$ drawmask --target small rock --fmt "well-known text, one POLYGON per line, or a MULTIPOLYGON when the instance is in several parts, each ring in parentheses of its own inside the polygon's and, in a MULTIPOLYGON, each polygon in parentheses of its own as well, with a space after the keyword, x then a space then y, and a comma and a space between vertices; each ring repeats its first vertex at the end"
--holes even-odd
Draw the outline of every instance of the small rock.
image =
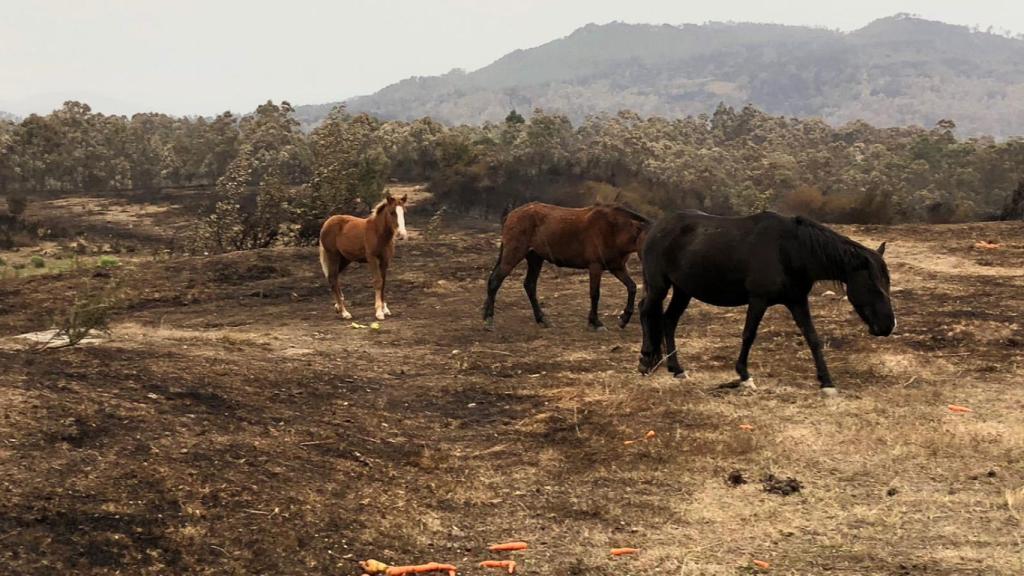
POLYGON ((897 495, 898 493, 898 489, 894 487, 891 487, 887 489, 886 494, 887 496, 892 497, 897 495))
POLYGON ((742 485, 747 483, 747 481, 743 474, 740 470, 732 470, 727 476, 727 483, 732 486, 737 486, 742 485))
POLYGON ((792 477, 788 477, 784 479, 776 477, 774 474, 768 474, 762 480, 763 488, 765 492, 786 496, 800 492, 802 488, 802 484, 796 479, 792 477))

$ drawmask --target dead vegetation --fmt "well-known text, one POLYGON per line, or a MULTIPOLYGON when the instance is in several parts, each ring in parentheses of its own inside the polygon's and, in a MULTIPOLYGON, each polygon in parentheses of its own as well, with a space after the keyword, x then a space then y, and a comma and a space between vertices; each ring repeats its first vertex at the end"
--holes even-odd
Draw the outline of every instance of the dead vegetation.
MULTIPOLYGON (((393 317, 378 330, 356 330, 335 316, 312 249, 273 249, 216 256, 156 258, 142 250, 99 278, 92 269, 6 280, 0 285, 0 564, 12 574, 360 574, 358 560, 374 558, 392 565, 450 561, 466 574, 494 573, 478 566, 492 543, 523 539, 531 548, 515 554, 517 574, 748 574, 765 561, 774 574, 1023 574, 1024 398, 1019 385, 1024 375, 1024 245, 1022 224, 843 228, 866 243, 887 240, 900 328, 892 339, 872 339, 840 296, 816 296, 812 302, 842 400, 825 404, 816 393, 812 360, 785 311, 770 310, 750 362, 758 389, 739 392, 717 388, 731 379, 744 312, 692 305, 680 330, 681 358, 692 377, 685 381, 636 375, 639 327, 596 334, 586 331, 587 275, 547 268, 539 291, 553 328, 535 327, 523 292, 510 288, 499 297, 497 332, 484 333, 479 319, 485 279, 495 256, 496 225, 445 218, 432 232, 402 245, 392 268, 393 317), (100 286, 117 282, 118 306, 112 310, 110 341, 31 355, 11 336, 48 327, 41 311, 66 306, 85 277, 100 286), (765 491, 766 478, 798 480, 800 489, 784 497, 765 491), (638 554, 612 558, 610 548, 640 547, 638 554), (999 249, 974 250, 982 239, 1000 244, 999 249), (970 407, 970 413, 950 412, 949 404, 970 407)), ((345 290, 358 322, 372 319, 372 292, 365 269, 352 267, 345 290)), ((614 316, 625 294, 609 281, 601 312, 614 316)), ((413 209, 409 224, 430 220, 413 209)))

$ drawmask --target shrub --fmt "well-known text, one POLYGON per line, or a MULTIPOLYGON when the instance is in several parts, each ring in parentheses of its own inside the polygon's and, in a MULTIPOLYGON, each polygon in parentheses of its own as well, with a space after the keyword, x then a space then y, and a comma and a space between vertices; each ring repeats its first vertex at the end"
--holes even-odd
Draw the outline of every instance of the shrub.
POLYGON ((20 219, 26 210, 28 204, 28 200, 25 196, 17 195, 7 196, 7 210, 16 220, 20 219))
POLYGON ((814 186, 802 185, 783 195, 778 207, 781 213, 806 216, 818 219, 825 200, 820 190, 814 186))
MULTIPOLYGON (((54 320, 56 332, 52 340, 67 340, 60 347, 75 346, 94 332, 109 333, 109 318, 114 302, 109 291, 94 291, 87 285, 84 290, 76 294, 75 301, 54 320)), ((49 347, 45 344, 43 348, 49 347)))
POLYGON ((97 262, 97 266, 104 269, 109 269, 118 267, 120 264, 119 260, 115 257, 107 255, 103 255, 98 258, 97 262))
POLYGON ((31 257, 30 261, 31 265, 35 268, 43 268, 47 265, 43 257, 38 255, 36 255, 31 257))
POLYGON ((1018 184, 1016 188, 1012 193, 1008 195, 1000 215, 1000 220, 1013 220, 1024 219, 1024 178, 1018 184))

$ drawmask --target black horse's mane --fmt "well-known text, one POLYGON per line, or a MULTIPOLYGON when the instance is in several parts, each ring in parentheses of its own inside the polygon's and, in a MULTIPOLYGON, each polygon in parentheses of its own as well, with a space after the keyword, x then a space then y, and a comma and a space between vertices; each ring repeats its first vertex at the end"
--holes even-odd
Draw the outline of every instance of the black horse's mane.
POLYGON ((812 220, 798 216, 794 218, 797 240, 801 247, 818 258, 817 264, 823 268, 821 271, 830 278, 845 283, 850 272, 861 267, 868 267, 872 276, 877 279, 883 275, 877 259, 871 257, 874 251, 867 247, 812 220))

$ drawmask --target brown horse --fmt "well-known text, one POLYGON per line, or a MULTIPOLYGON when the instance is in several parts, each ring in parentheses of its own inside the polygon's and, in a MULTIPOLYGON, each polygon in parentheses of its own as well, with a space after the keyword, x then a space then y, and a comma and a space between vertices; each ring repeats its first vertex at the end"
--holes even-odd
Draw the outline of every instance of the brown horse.
POLYGON ((338 276, 352 262, 368 262, 373 276, 375 291, 375 303, 376 319, 382 320, 391 315, 384 296, 387 269, 394 254, 394 242, 396 233, 401 240, 407 237, 404 215, 407 196, 394 197, 387 191, 385 197, 366 219, 348 215, 335 215, 327 219, 321 228, 319 246, 320 262, 335 301, 335 308, 345 320, 353 317, 346 308, 338 276))
POLYGON ((524 287, 531 304, 536 322, 544 326, 548 325, 537 300, 536 285, 544 260, 562 267, 588 269, 590 276, 590 308, 588 324, 592 330, 604 329, 597 312, 602 272, 608 270, 627 287, 628 295, 626 306, 619 318, 619 328, 625 327, 633 314, 636 286, 625 268, 629 256, 640 249, 650 223, 648 219, 621 206, 603 204, 577 209, 538 203, 530 203, 511 211, 503 221, 501 245, 497 261, 488 281, 488 290, 484 310, 485 328, 493 329, 494 304, 497 293, 503 281, 525 257, 528 265, 524 287))

